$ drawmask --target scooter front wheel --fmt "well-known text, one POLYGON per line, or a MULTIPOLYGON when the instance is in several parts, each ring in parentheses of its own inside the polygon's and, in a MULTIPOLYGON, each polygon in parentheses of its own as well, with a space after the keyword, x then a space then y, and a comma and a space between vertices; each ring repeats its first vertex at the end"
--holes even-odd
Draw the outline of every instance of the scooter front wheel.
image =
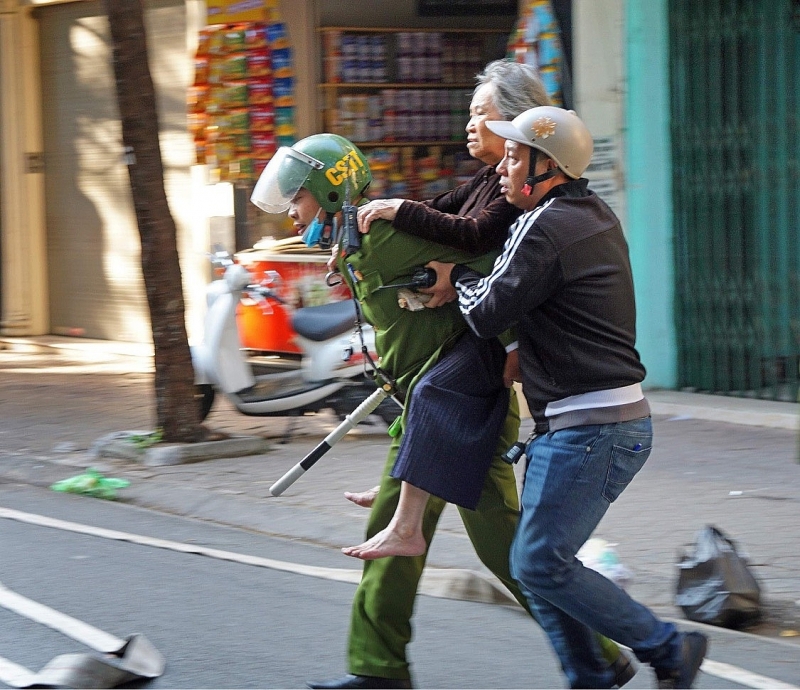
POLYGON ((200 409, 200 422, 204 421, 207 417, 211 410, 215 399, 215 390, 211 384, 196 384, 195 387, 194 398, 200 409))

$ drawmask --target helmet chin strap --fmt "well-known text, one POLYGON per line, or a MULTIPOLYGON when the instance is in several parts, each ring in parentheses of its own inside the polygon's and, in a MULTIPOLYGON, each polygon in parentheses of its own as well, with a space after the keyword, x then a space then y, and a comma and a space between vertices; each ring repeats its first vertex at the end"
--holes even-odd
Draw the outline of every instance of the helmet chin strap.
POLYGON ((530 196, 534 187, 538 184, 557 175, 560 171, 559 167, 554 167, 541 174, 534 176, 528 176, 526 179, 521 191, 525 196, 530 196))
POLYGON ((337 232, 337 225, 335 215, 335 213, 326 211, 321 235, 318 243, 320 248, 325 249, 329 249, 333 242, 337 232))

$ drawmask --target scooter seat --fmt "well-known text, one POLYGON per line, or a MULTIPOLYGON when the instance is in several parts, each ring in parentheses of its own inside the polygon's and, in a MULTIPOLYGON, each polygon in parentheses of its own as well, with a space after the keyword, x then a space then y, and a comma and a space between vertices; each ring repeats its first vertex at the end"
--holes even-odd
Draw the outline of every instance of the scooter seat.
POLYGON ((292 326, 296 333, 310 340, 317 342, 327 340, 347 332, 355 327, 356 310, 353 298, 317 306, 300 308, 292 316, 292 326))

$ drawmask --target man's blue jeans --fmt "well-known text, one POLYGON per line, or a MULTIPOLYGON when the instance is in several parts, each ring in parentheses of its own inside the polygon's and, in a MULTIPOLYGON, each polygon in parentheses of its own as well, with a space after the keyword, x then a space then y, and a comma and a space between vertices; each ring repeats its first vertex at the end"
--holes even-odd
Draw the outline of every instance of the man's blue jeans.
POLYGON ((572 687, 611 687, 614 678, 607 667, 598 666, 599 653, 593 630, 631 648, 640 660, 663 669, 678 667, 680 657, 680 637, 674 625, 658 620, 649 609, 634 601, 618 586, 595 571, 583 566, 574 555, 591 535, 610 505, 631 481, 649 456, 652 444, 652 425, 649 417, 626 422, 575 427, 553 432, 535 438, 526 448, 528 463, 522 495, 522 514, 511 552, 511 569, 549 637, 572 687))

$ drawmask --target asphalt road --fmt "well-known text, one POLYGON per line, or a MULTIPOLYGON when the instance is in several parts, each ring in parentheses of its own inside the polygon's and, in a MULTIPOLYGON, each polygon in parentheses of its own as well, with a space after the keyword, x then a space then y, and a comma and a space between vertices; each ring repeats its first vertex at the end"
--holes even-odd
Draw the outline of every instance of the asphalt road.
MULTIPOLYGON (((354 585, 346 583, 118 540, 76 533, 66 528, 36 526, 10 518, 0 520, 0 581, 11 590, 122 638, 134 632, 143 633, 167 659, 166 672, 146 687, 161 688, 301 688, 309 678, 325 678, 343 672, 347 621, 354 585)), ((542 632, 517 609, 420 596, 415 620, 417 633, 410 649, 419 688, 563 688, 563 681, 542 632)), ((111 530, 268 559, 275 562, 343 569, 352 568, 352 562, 333 550, 144 510, 136 507, 9 484, 0 484, 0 507, 111 530)), ((702 674, 698 688, 776 687, 775 681, 796 684, 800 679, 800 650, 794 645, 713 629, 711 659, 723 665, 721 675, 702 674), (772 679, 772 685, 746 672, 772 679)), ((0 655, 35 672, 58 654, 88 650, 68 637, 0 608, 0 655)), ((642 668, 628 688, 653 688, 653 676, 642 668)))

